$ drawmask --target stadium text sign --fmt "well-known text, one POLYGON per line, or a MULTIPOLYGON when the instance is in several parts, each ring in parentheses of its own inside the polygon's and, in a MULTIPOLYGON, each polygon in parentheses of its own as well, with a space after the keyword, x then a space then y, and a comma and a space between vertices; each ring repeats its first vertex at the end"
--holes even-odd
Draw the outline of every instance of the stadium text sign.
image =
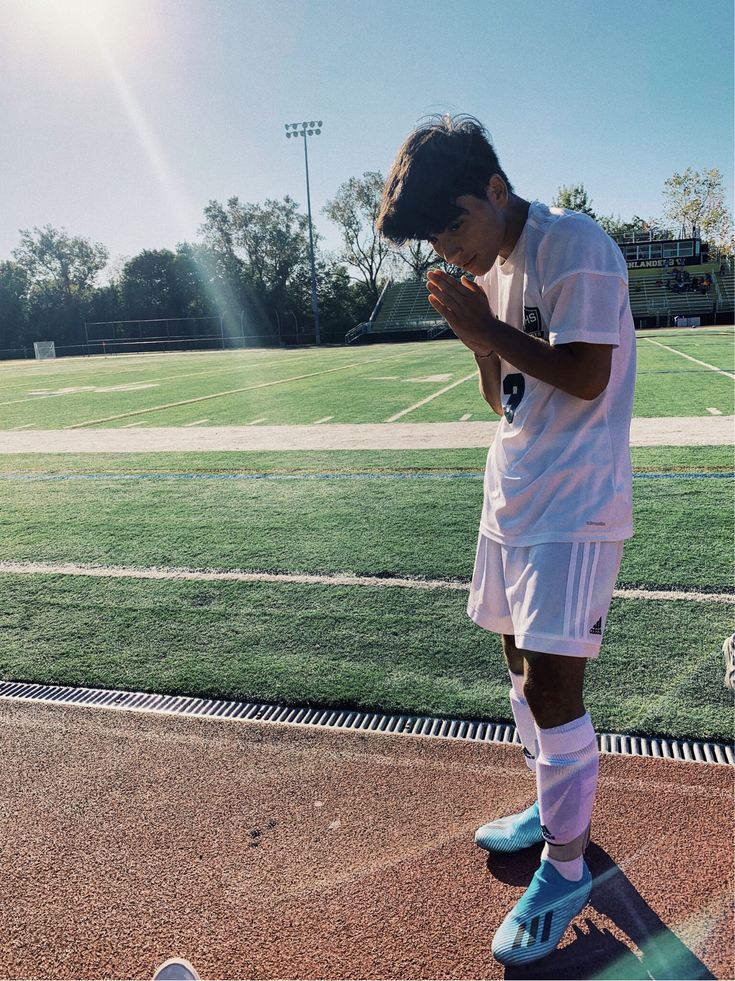
POLYGON ((630 269, 645 268, 670 268, 676 266, 682 266, 696 264, 700 261, 691 255, 690 257, 675 257, 663 259, 658 258, 654 259, 627 260, 627 267, 630 269))

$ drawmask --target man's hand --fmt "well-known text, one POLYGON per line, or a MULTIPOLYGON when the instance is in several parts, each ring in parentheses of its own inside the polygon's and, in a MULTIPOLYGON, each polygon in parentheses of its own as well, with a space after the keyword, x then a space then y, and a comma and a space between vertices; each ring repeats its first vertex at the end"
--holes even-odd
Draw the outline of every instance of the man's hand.
POLYGON ((429 293, 429 301, 435 310, 441 314, 455 334, 470 350, 481 356, 487 356, 492 350, 490 339, 490 330, 494 319, 491 313, 486 294, 477 284, 464 277, 459 282, 453 277, 439 270, 431 270, 428 274, 427 286, 429 293))

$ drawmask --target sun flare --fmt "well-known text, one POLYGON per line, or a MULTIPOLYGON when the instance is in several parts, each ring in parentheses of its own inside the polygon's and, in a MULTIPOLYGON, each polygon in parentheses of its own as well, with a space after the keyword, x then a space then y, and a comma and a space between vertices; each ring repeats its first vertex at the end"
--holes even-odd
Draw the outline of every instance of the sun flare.
POLYGON ((89 47, 93 43, 121 44, 128 39, 133 20, 134 6, 129 0, 32 0, 29 8, 40 31, 50 36, 58 44, 76 49, 89 47))

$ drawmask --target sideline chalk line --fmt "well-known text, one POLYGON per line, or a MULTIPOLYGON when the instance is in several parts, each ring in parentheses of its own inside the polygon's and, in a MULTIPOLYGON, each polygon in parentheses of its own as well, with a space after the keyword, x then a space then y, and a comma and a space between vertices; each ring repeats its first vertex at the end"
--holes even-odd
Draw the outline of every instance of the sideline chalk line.
MULTIPOLYGON (((434 580, 415 577, 380 577, 337 573, 329 575, 319 574, 252 572, 237 570, 206 570, 126 566, 104 566, 81 563, 23 562, 0 562, 0 573, 31 575, 63 575, 102 578, 127 578, 161 580, 218 581, 289 583, 308 585, 391 587, 436 590, 469 591, 469 580, 434 580)), ((630 587, 613 590, 613 597, 627 599, 689 601, 717 603, 735 603, 735 593, 718 592, 703 590, 656 590, 630 587)))

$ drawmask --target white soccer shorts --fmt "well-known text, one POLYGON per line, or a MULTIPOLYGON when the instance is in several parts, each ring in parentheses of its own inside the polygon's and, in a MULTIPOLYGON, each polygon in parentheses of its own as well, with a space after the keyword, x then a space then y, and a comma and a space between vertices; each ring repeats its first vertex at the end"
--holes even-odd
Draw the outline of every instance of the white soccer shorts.
POLYGON ((598 656, 615 583, 622 557, 624 542, 556 542, 525 546, 505 546, 480 533, 468 604, 468 614, 475 623, 489 631, 514 636, 516 647, 523 650, 590 658, 598 656))

